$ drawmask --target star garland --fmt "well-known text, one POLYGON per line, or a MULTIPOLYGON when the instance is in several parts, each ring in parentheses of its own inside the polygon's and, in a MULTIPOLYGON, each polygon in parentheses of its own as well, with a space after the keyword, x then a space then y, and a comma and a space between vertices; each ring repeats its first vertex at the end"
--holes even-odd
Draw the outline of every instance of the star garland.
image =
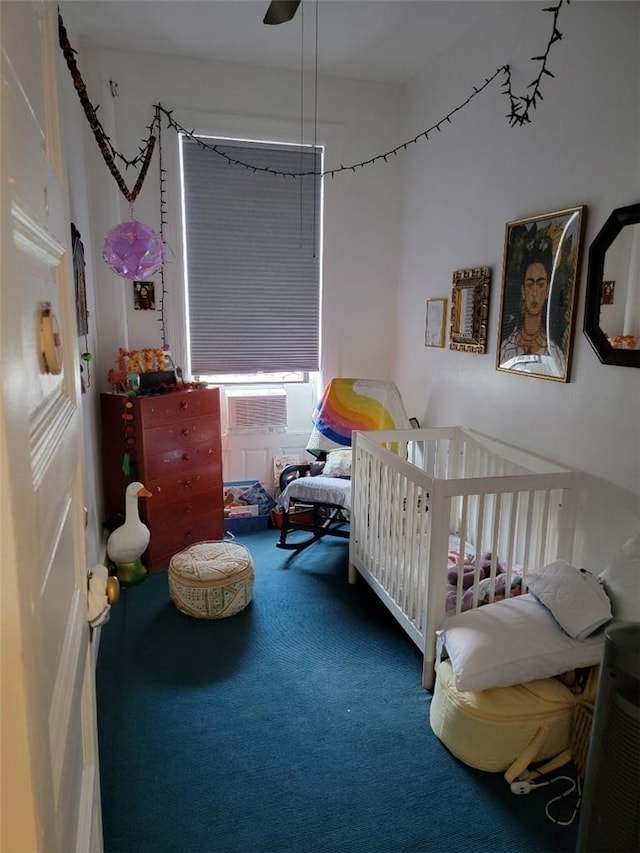
MULTIPOLYGON (((229 164, 286 178, 309 177, 332 177, 343 172, 352 171, 380 162, 384 162, 421 140, 428 140, 430 134, 441 132, 443 124, 451 124, 452 118, 482 92, 500 75, 504 75, 502 94, 509 99, 510 109, 506 116, 511 127, 524 125, 532 122, 531 113, 543 99, 541 88, 543 78, 556 76, 548 69, 548 59, 552 46, 563 38, 558 28, 559 14, 564 5, 570 5, 571 0, 558 0, 557 4, 541 9, 553 15, 551 33, 545 51, 540 55, 531 57, 531 61, 540 63, 539 72, 527 88, 532 91, 522 97, 513 94, 510 65, 506 64, 500 67, 479 86, 474 86, 471 94, 436 123, 409 140, 384 153, 348 166, 343 165, 320 172, 285 172, 266 167, 260 167, 229 156, 219 146, 206 143, 196 135, 194 130, 188 131, 173 118, 173 112, 156 103, 154 118, 148 127, 149 135, 134 158, 128 159, 116 150, 97 117, 98 107, 94 107, 89 99, 75 59, 76 52, 70 45, 61 15, 59 13, 59 41, 85 113, 105 161, 123 194, 131 204, 137 198, 145 179, 154 150, 156 139, 155 133, 160 130, 160 114, 164 115, 170 127, 227 160, 229 164), (128 188, 115 162, 116 158, 122 161, 126 168, 141 165, 139 176, 132 190, 128 188)), ((161 185, 163 180, 163 169, 160 165, 161 185)))

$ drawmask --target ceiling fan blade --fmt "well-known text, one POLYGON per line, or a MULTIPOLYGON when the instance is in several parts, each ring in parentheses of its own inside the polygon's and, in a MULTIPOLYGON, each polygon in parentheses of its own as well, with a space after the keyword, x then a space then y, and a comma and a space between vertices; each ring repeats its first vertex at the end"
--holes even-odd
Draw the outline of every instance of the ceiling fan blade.
POLYGON ((294 17, 301 0, 272 0, 263 19, 264 24, 276 25, 290 21, 294 17))

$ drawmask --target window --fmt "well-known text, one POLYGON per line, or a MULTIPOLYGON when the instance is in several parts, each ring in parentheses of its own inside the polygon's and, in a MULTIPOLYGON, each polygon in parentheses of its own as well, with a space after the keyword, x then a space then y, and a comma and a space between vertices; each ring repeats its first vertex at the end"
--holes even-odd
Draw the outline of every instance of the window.
POLYGON ((260 143, 200 137, 207 146, 215 145, 230 158, 257 167, 258 171, 231 163, 224 157, 183 135, 181 143, 185 269, 189 365, 189 374, 203 376, 245 376, 245 381, 259 381, 256 375, 287 375, 294 381, 303 381, 304 373, 319 370, 319 340, 321 245, 321 180, 312 174, 295 178, 272 173, 320 173, 323 149, 271 143, 260 143))

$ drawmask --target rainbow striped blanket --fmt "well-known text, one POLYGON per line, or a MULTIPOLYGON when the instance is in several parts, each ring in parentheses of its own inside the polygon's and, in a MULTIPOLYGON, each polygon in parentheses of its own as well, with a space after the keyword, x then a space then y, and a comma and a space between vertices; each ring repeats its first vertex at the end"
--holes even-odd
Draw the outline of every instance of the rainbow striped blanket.
POLYGON ((334 448, 351 446, 351 435, 354 430, 362 431, 410 428, 411 425, 406 414, 400 393, 396 385, 386 381, 364 379, 334 378, 327 385, 312 415, 313 429, 306 448, 308 452, 317 457, 334 448))

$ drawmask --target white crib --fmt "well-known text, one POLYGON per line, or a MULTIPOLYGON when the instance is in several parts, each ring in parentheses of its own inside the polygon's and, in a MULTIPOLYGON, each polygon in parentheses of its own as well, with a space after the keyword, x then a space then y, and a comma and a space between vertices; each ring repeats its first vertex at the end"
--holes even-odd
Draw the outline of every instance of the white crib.
MULTIPOLYGON (((358 573, 365 578, 424 655, 422 685, 430 689, 434 682, 436 633, 445 618, 448 587, 447 570, 453 535, 473 555, 469 562, 478 580, 481 554, 491 552, 489 600, 493 602, 498 560, 506 572, 506 597, 510 594, 512 577, 522 574, 522 592, 526 591, 526 569, 543 566, 559 558, 571 562, 574 541, 576 473, 464 427, 445 428, 360 432, 353 433, 352 494, 349 563, 349 581, 354 584, 358 573)), ((458 572, 456 607, 460 610, 463 591, 462 571, 458 572)), ((472 607, 478 606, 478 595, 474 591, 472 607)))

